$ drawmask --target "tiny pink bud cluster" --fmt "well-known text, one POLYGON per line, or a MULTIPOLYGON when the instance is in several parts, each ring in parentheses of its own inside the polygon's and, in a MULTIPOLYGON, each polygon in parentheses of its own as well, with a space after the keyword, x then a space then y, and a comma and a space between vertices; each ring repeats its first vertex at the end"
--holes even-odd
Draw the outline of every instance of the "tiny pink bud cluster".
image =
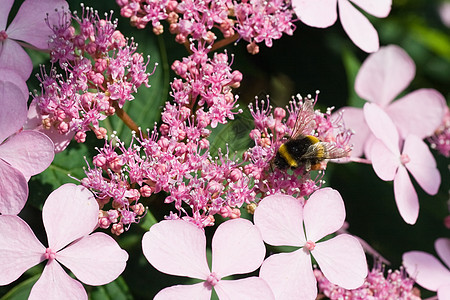
POLYGON ((175 40, 179 43, 186 43, 191 38, 197 41, 211 44, 217 37, 213 29, 217 29, 225 38, 231 38, 237 32, 241 38, 249 42, 248 50, 255 55, 259 50, 257 44, 263 41, 267 47, 272 47, 272 40, 281 38, 283 33, 292 35, 295 28, 293 24, 293 12, 288 2, 282 0, 272 1, 255 0, 247 1, 239 1, 224 0, 214 1, 208 0, 199 2, 167 0, 156 1, 138 0, 115 0, 121 8, 121 15, 130 19, 131 24, 139 29, 143 29, 151 22, 155 34, 161 34, 164 29, 160 21, 165 20, 169 23, 169 29, 171 33, 176 35, 175 40))
POLYGON ((202 227, 213 225, 215 213, 230 219, 240 218, 240 208, 244 203, 248 204, 254 202, 255 198, 250 178, 246 175, 237 159, 219 151, 216 157, 211 157, 208 138, 212 129, 220 123, 224 124, 236 114, 241 112, 236 103, 237 99, 232 92, 233 88, 238 86, 243 77, 240 72, 231 70, 227 53, 216 54, 210 59, 206 54, 210 50, 200 45, 197 49, 192 45, 193 54, 173 64, 172 68, 182 78, 175 78, 171 85, 174 103, 166 102, 158 135, 156 128, 151 133, 147 129, 148 137, 134 137, 128 148, 116 137, 105 145, 93 159, 94 166, 86 171, 87 177, 81 180, 82 184, 94 191, 101 208, 111 206, 110 210, 100 212, 100 226, 107 229, 110 225, 115 234, 119 234, 131 224, 137 222, 145 212, 141 202, 155 193, 166 192, 165 203, 173 203, 178 213, 168 215, 168 219, 182 218, 202 227))
POLYGON ((441 124, 435 132, 434 135, 429 138, 430 143, 432 148, 435 149, 447 158, 450 157, 450 111, 448 107, 446 107, 446 111, 443 119, 441 124))
POLYGON ((100 140, 106 136, 106 129, 99 126, 98 122, 115 113, 117 107, 121 108, 126 101, 130 101, 134 99, 133 93, 143 84, 149 87, 148 82, 150 74, 145 71, 149 61, 145 62, 142 54, 136 52, 137 46, 133 41, 129 42, 120 31, 116 30, 117 21, 112 21, 112 15, 106 15, 103 20, 94 9, 84 8, 81 16, 67 12, 60 15, 59 26, 52 27, 54 34, 50 37, 49 46, 52 64, 58 63, 62 70, 60 74, 54 66, 48 74, 42 66, 38 79, 41 83, 41 93, 34 92, 34 100, 44 128, 57 130, 60 134, 75 133, 76 142, 84 142, 86 137, 85 132, 92 130, 100 140), (76 27, 71 24, 75 21, 76 27))
POLYGON ((403 269, 392 271, 390 269, 385 277, 383 268, 379 267, 375 267, 372 271, 370 271, 363 285, 357 289, 349 290, 343 288, 329 282, 320 270, 314 270, 314 274, 318 282, 319 291, 327 297, 332 300, 342 299, 357 300, 395 299, 414 300, 418 300, 422 299, 417 295, 418 291, 413 287, 415 281, 406 275, 403 269))

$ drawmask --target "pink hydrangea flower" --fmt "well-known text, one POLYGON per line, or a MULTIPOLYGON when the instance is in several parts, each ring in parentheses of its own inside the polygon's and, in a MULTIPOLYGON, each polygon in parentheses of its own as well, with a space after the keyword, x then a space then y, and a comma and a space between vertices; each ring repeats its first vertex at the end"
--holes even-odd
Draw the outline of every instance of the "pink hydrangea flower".
POLYGON ((28 79, 32 71, 32 63, 30 58, 21 45, 23 45, 22 41, 34 47, 41 49, 47 49, 49 37, 52 33, 51 29, 46 23, 46 18, 52 20, 52 15, 57 14, 56 9, 60 10, 68 8, 66 1, 60 0, 48 0, 44 1, 36 0, 27 0, 23 2, 18 12, 12 22, 7 26, 8 15, 15 0, 2 0, 0 8, 0 65, 3 68, 13 70, 19 74, 24 80, 28 79))
MULTIPOLYGON (((362 98, 381 107, 389 116, 395 124, 402 140, 408 135, 413 134, 422 139, 432 135, 442 122, 446 106, 444 97, 434 89, 420 89, 412 92, 393 102, 394 98, 398 95, 407 87, 414 77, 415 73, 415 66, 413 61, 403 49, 394 45, 389 45, 370 55, 363 63, 357 75, 355 82, 355 91, 362 98)), ((346 127, 353 129, 355 133, 350 140, 353 144, 352 157, 359 157, 365 152, 367 156, 374 137, 367 125, 362 108, 345 107, 337 112, 338 114, 343 111, 343 117, 346 127)))
POLYGON ((25 271, 44 260, 48 260, 41 276, 32 288, 29 299, 88 299, 86 292, 81 283, 68 275, 59 264, 63 264, 67 268, 82 282, 91 285, 103 285, 116 279, 124 270, 128 256, 111 237, 103 233, 90 233, 96 228, 98 220, 98 205, 94 197, 86 188, 72 184, 65 184, 50 194, 44 205, 42 215, 49 245, 48 249, 38 240, 26 222, 16 216, 0 216, 0 250, 2 254, 0 258, 0 285, 7 285, 21 276, 25 271))
POLYGON ((46 135, 39 132, 28 130, 21 130, 26 120, 27 112, 27 106, 28 90, 25 83, 17 73, 11 71, 2 69, 0 72, 0 105, 2 108, 0 114, 0 213, 5 214, 18 214, 25 204, 28 197, 28 186, 27 182, 31 176, 39 173, 45 170, 53 160, 54 156, 53 143, 46 135))
POLYGON ((343 28, 350 38, 358 47, 367 52, 376 52, 379 47, 379 41, 377 31, 365 16, 349 2, 352 2, 367 13, 379 18, 387 17, 391 8, 392 0, 300 0, 293 0, 292 5, 297 15, 303 23, 313 27, 325 28, 331 26, 336 22, 337 16, 336 6, 338 6, 340 18, 343 28))
POLYGON ((432 291, 437 291, 438 300, 439 299, 443 300, 450 299, 450 238, 440 238, 435 241, 434 247, 438 255, 445 264, 444 265, 432 255, 428 253, 420 251, 411 251, 403 254, 403 263, 409 275, 417 281, 415 282, 423 287, 432 291))
POLYGON ((362 285, 368 273, 368 269, 363 249, 356 238, 347 234, 341 234, 331 239, 322 242, 318 241, 341 228, 345 219, 345 209, 343 200, 338 192, 330 188, 323 188, 313 193, 303 206, 302 201, 289 195, 278 194, 266 197, 259 204, 254 216, 255 225, 259 228, 265 242, 274 246, 292 246, 301 248, 292 252, 275 254, 266 259, 261 267, 260 276, 269 284, 277 299, 315 299, 317 295, 316 281, 311 263, 311 255, 314 257, 324 275, 329 281, 346 289, 354 289, 362 285))
POLYGON ((418 197, 407 171, 411 173, 420 186, 430 195, 436 195, 441 182, 441 177, 436 165, 436 162, 428 147, 420 138, 414 135, 408 135, 405 139, 402 145, 397 131, 393 122, 383 110, 375 104, 371 103, 366 103, 364 107, 364 114, 369 127, 377 139, 372 144, 370 155, 375 173, 383 180, 388 181, 394 180, 394 191, 396 203, 402 218, 409 224, 415 224, 419 213, 419 206, 418 197))
POLYGON ((243 219, 235 219, 224 222, 218 227, 212 240, 212 269, 209 269, 206 257, 206 238, 203 230, 192 224, 181 220, 165 220, 151 227, 149 232, 144 235, 142 242, 144 255, 153 266, 160 271, 169 274, 201 279, 203 282, 191 285, 179 285, 166 288, 159 292, 154 299, 210 299, 213 287, 220 299, 274 299, 271 290, 265 281, 258 277, 252 277, 236 280, 221 280, 225 277, 234 274, 244 274, 256 270, 262 264, 265 254, 265 247, 259 231, 250 221, 243 219))

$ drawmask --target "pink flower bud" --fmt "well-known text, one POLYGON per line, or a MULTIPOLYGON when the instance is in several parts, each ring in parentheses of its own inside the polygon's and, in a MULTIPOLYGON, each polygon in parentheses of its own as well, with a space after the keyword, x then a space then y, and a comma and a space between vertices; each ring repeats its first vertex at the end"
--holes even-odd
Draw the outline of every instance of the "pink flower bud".
POLYGON ((119 223, 115 224, 113 224, 111 230, 112 233, 118 236, 119 235, 123 233, 124 231, 123 224, 119 223))
POLYGON ((150 197, 152 193, 152 190, 150 186, 146 185, 145 185, 140 188, 140 194, 144 197, 150 197))
POLYGON ((230 178, 233 182, 237 182, 239 180, 243 177, 242 172, 242 171, 236 168, 237 169, 233 169, 230 174, 230 178))
POLYGON ((84 143, 86 139, 86 133, 81 131, 80 131, 76 133, 74 138, 77 142, 78 143, 84 143))

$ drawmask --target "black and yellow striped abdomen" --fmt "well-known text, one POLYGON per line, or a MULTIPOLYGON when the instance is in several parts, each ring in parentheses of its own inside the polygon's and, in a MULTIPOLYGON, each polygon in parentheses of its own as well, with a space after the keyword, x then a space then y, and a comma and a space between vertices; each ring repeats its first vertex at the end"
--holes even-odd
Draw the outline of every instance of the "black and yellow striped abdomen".
POLYGON ((308 135, 306 136, 301 136, 295 139, 291 139, 281 145, 278 150, 274 160, 274 163, 279 169, 296 168, 302 165, 307 165, 309 166, 314 165, 321 161, 325 158, 325 150, 318 138, 308 135), (312 146, 316 144, 316 146, 312 146))

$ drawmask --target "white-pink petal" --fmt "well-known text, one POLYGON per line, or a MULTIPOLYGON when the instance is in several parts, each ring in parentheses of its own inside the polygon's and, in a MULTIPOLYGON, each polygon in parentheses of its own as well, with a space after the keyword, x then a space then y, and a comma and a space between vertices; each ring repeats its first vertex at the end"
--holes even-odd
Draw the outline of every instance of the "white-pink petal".
POLYGON ((220 300, 246 299, 247 300, 270 300, 275 299, 274 295, 268 284, 261 278, 257 277, 248 277, 243 279, 235 280, 220 280, 214 288, 220 300))
POLYGON ((442 261, 446 264, 449 269, 450 267, 450 238, 440 238, 435 241, 435 242, 434 246, 437 253, 442 261))
POLYGON ((188 299, 205 300, 209 300, 211 297, 211 290, 203 282, 191 285, 178 285, 169 287, 162 290, 154 297, 154 300, 171 300, 188 299))
POLYGON ((329 27, 335 23, 337 18, 337 0, 292 0, 292 6, 296 14, 301 21, 309 26, 323 28, 329 27))
POLYGON ((411 224, 415 224, 418 217, 419 211, 419 204, 418 197, 410 178, 405 167, 404 166, 400 166, 394 179, 394 192, 396 204, 400 214, 406 223, 411 224))
POLYGON ((404 144, 403 154, 408 156, 410 160, 405 166, 422 188, 430 195, 435 195, 439 188, 441 181, 440 173, 436 166, 436 162, 427 145, 419 138, 413 135, 410 135, 406 137, 404 144))
POLYGON ((0 254, 0 285, 6 285, 12 282, 21 276, 25 271, 43 261, 44 259, 45 248, 35 236, 30 227, 20 218, 16 216, 12 216, 0 215, 0 254))
POLYGON ((24 41, 40 49, 47 49, 49 38, 53 33, 53 32, 50 26, 46 24, 45 19, 50 15, 51 20, 55 19, 52 15, 58 14, 62 16, 64 12, 68 13, 68 5, 66 1, 60 0, 48 0, 44 1, 38 0, 25 0, 19 9, 19 10, 15 17, 7 29, 7 31, 9 38, 24 41), (58 12, 54 11, 58 8, 58 12))
POLYGON ((270 245, 279 246, 283 245, 290 246, 295 246, 299 247, 304 245, 306 241, 303 229, 303 208, 300 200, 288 195, 281 194, 277 194, 266 197, 260 201, 254 215, 254 222, 261 232, 263 240, 270 245))
POLYGON ((25 204, 27 200, 28 196, 28 184, 26 179, 20 171, 11 166, 7 163, 1 159, 0 160, 0 213, 10 215, 17 215, 21 211, 25 204))
POLYGON ((51 193, 44 204, 42 213, 44 226, 47 233, 49 247, 55 252, 72 242, 92 232, 98 224, 98 213, 99 207, 97 201, 89 190, 84 187, 69 183, 63 185, 51 193))
POLYGON ((81 283, 70 277, 56 261, 52 260, 47 263, 40 278, 34 285, 29 296, 28 300, 40 300, 44 299, 49 300, 58 300, 62 299, 73 300, 81 300, 88 299, 87 293, 81 283))
POLYGON ((420 138, 431 136, 441 123, 445 114, 446 104, 444 97, 437 91, 433 89, 420 89, 410 93, 394 102, 386 108, 386 111, 393 121, 398 129, 400 135, 403 139, 410 134, 416 135, 420 138))
POLYGON ((437 295, 440 300, 450 299, 450 283, 444 285, 439 287, 437 291, 437 295))
POLYGON ((377 52, 372 54, 365 60, 360 69, 355 80, 355 90, 360 97, 366 100, 376 103, 384 108, 402 91, 408 86, 414 77, 415 73, 415 66, 414 62, 402 48, 394 45, 390 45, 382 48, 377 52))
POLYGON ((345 208, 343 200, 338 191, 331 188, 323 188, 314 192, 307 201, 304 207, 303 214, 305 230, 307 239, 316 242, 327 235, 337 231, 341 228, 345 220, 345 208))
POLYGON ((4 81, 13 83, 15 85, 22 91, 22 96, 24 97, 21 97, 17 95, 16 97, 18 98, 22 98, 26 103, 29 97, 29 93, 27 85, 25 80, 16 72, 14 70, 10 70, 4 69, 4 66, 2 66, 0 72, 0 81, 4 81))
POLYGON ((398 155, 394 155, 385 145, 382 141, 377 139, 372 144, 370 151, 370 155, 372 163, 372 167, 379 178, 385 181, 390 181, 394 180, 398 168, 400 164, 400 158, 398 155))
POLYGON ((354 44, 364 51, 369 53, 377 51, 379 47, 379 42, 378 35, 376 30, 366 17, 351 4, 346 0, 338 0, 339 14, 341 23, 345 31, 354 44))
POLYGON ((425 252, 419 251, 411 251, 403 254, 403 264, 410 277, 414 279, 418 284, 425 288, 430 290, 435 291, 441 286, 446 284, 450 284, 450 272, 437 258, 430 254, 425 252))
POLYGON ((128 258, 128 254, 120 248, 116 241, 111 237, 101 232, 97 232, 83 238, 71 244, 56 254, 56 258, 59 262, 72 271, 77 278, 85 284, 94 285, 101 285, 109 283, 116 279, 124 271, 128 258))
POLYGON ((27 104, 26 99, 23 95, 20 86, 12 82, 8 81, 0 81, 0 106, 2 107, 0 110, 0 144, 7 138, 11 135, 20 130, 22 126, 26 120, 27 108, 27 104))
POLYGON ((192 277, 193 278, 205 279, 209 276, 210 272, 206 259, 206 238, 203 230, 192 224, 181 220, 164 220, 152 226, 148 232, 144 234, 142 241, 143 252, 150 264, 161 272, 173 275, 192 277))
POLYGON ((8 18, 9 13, 14 2, 14 0, 2 0, 2 4, 0 7, 0 31, 6 29, 6 26, 8 18))
POLYGON ((379 18, 382 18, 387 17, 390 12, 392 3, 392 0, 349 0, 352 2, 356 4, 365 11, 370 14, 379 18))
POLYGON ((266 250, 259 229, 248 220, 239 218, 227 221, 218 226, 212 240, 212 272, 214 272, 221 278, 234 274, 243 274, 251 272, 260 267, 264 259, 266 250))
POLYGON ((354 135, 351 136, 350 144, 353 145, 351 157, 359 157, 363 155, 366 142, 371 134, 371 132, 365 121, 363 110, 361 108, 349 107, 343 107, 337 111, 333 114, 333 118, 338 118, 339 115, 342 114, 342 118, 344 123, 346 127, 354 131, 354 135))
POLYGON ((35 131, 25 130, 11 137, 0 146, 0 157, 17 169, 21 171, 24 176, 28 179, 32 176, 45 170, 51 163, 54 157, 54 149, 53 142, 45 134, 35 131))
POLYGON ((31 59, 26 52, 19 43, 11 39, 7 39, 0 43, 0 65, 2 69, 13 71, 17 73, 23 80, 27 80, 30 76, 32 71, 33 65, 31 59))
POLYGON ((367 123, 370 129, 376 138, 380 139, 393 154, 400 157, 399 142, 399 136, 395 125, 385 111, 382 110, 377 104, 371 103, 366 103, 364 106, 364 115, 367 123))
POLYGON ((355 289, 362 285, 368 273, 368 268, 363 248, 356 238, 347 234, 341 234, 331 239, 323 242, 317 243, 312 253, 325 277, 331 282, 346 289, 355 289))
POLYGON ((281 253, 272 255, 264 261, 260 271, 260 277, 268 283, 274 294, 276 299, 291 299, 314 300, 317 295, 317 291, 316 280, 312 268, 310 253, 307 254, 302 248, 293 252, 287 253, 281 253))

